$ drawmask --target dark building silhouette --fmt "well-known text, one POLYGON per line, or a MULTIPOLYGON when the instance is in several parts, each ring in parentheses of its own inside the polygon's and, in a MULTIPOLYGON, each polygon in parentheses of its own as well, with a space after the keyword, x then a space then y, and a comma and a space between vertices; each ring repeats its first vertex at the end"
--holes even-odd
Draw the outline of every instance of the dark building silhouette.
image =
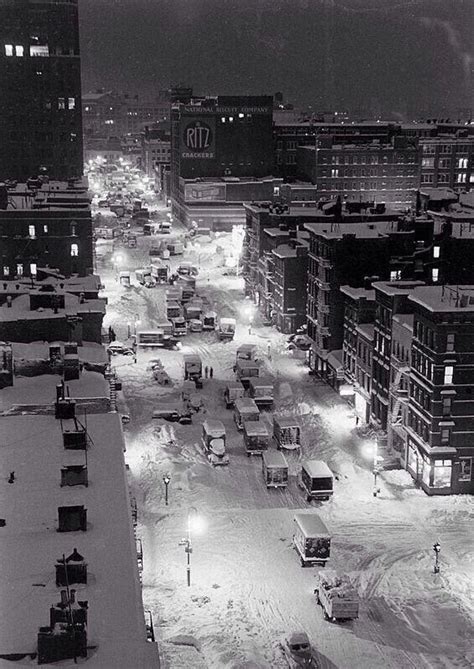
POLYGON ((56 179, 82 176, 83 170, 81 103, 81 84, 78 19, 78 0, 57 1, 51 0, 3 0, 0 4, 0 179, 11 179, 22 181, 42 173, 56 179))

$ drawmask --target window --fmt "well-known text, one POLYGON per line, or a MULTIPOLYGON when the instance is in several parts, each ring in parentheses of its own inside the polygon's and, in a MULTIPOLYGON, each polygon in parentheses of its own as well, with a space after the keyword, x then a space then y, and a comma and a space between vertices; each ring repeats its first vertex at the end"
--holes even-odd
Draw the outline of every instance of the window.
POLYGON ((433 249, 433 258, 439 258, 440 256, 440 247, 438 246, 434 246, 433 249))
POLYGON ((446 350, 447 352, 451 352, 455 350, 455 337, 456 337, 455 333, 451 333, 447 334, 446 346, 446 350))
POLYGON ((36 276, 37 272, 37 264, 35 263, 30 263, 30 272, 31 276, 36 276))
POLYGON ((231 124, 234 120, 234 117, 233 116, 229 116, 229 119, 228 119, 231 124))
POLYGON ((432 268, 432 280, 433 282, 437 282, 439 279, 439 269, 437 268, 432 268))
POLYGON ((10 274, 10 270, 9 266, 3 266, 3 275, 5 276, 9 276, 10 274))
POLYGON ((442 415, 445 416, 449 416, 451 415, 452 405, 452 399, 450 398, 444 398, 442 402, 442 415))
POLYGON ((435 460, 433 470, 433 486, 438 487, 449 487, 451 484, 452 460, 435 460))
POLYGON ((31 238, 35 238, 36 234, 35 227, 34 225, 29 225, 29 237, 31 238))
POLYGON ((390 272, 390 281, 394 281, 401 280, 401 270, 394 270, 390 272))
POLYGON ((17 276, 21 277, 22 275, 23 277, 23 264, 17 264, 16 268, 17 270, 17 276))
POLYGON ((30 48, 30 56, 33 57, 45 57, 49 56, 49 47, 46 45, 31 45, 30 48))
POLYGON ((296 156, 294 155, 288 155, 287 158, 287 164, 296 164, 296 156))
POLYGON ((65 98, 58 98, 58 110, 65 110, 66 108, 66 102, 65 98))
POLYGON ((438 176, 438 182, 439 184, 444 183, 448 183, 449 181, 449 175, 446 173, 439 173, 438 176))
POLYGON ((457 162, 457 165, 459 169, 467 169, 468 163, 468 158, 459 158, 457 162))
POLYGON ((453 382, 453 374, 454 370, 453 366, 446 366, 444 369, 444 384, 452 384, 453 382))
POLYGON ((70 255, 74 257, 76 257, 79 255, 79 251, 78 244, 74 243, 72 243, 70 249, 70 255))
POLYGON ((18 57, 23 57, 24 55, 24 47, 21 45, 16 45, 15 48, 15 55, 18 57))
POLYGON ((424 183, 433 183, 433 174, 422 174, 421 177, 421 182, 424 183))
POLYGON ((337 169, 331 169, 331 177, 334 178, 338 178, 339 176, 339 170, 337 169))
POLYGON ((439 160, 438 167, 446 169, 450 167, 450 158, 443 158, 439 160))
POLYGON ((75 109, 75 98, 73 97, 68 97, 68 109, 70 110, 75 109))
POLYGON ((456 179, 458 183, 466 183, 467 178, 467 174, 464 172, 462 172, 457 174, 457 179, 456 179))
POLYGON ((43 226, 43 231, 44 233, 48 233, 48 225, 46 224, 44 225, 43 226))
POLYGON ((459 458, 459 463, 460 469, 458 479, 460 481, 471 481, 472 477, 472 458, 470 457, 459 458))
POLYGON ((434 158, 432 157, 428 158, 423 158, 422 161, 422 167, 429 168, 433 168, 434 166, 434 158))
POLYGON ((449 444, 450 438, 450 429, 448 428, 442 428, 441 431, 441 444, 449 444))
POLYGON ((5 44, 5 55, 9 57, 13 56, 14 52, 13 47, 13 45, 9 44, 5 44))

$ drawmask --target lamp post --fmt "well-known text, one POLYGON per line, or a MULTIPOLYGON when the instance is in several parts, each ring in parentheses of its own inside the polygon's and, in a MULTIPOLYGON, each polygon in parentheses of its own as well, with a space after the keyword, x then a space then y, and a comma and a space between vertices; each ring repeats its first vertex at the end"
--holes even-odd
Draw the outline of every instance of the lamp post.
POLYGON ((165 505, 168 505, 168 487, 171 479, 169 474, 165 474, 163 477, 163 481, 165 486, 165 505))
POLYGON ((127 339, 130 339, 131 335, 131 324, 129 321, 127 324, 127 339))
POLYGON ((433 549, 435 556, 434 569, 434 573, 436 574, 440 572, 439 560, 439 556, 441 548, 439 542, 437 542, 433 545, 433 549))
POLYGON ((380 464, 384 459, 378 455, 378 442, 375 438, 373 446, 373 452, 374 456, 373 465, 374 483, 373 492, 373 497, 377 497, 380 492, 380 489, 377 484, 377 480, 380 469, 380 464))
POLYGON ((194 507, 190 507, 187 516, 187 536, 180 541, 178 544, 184 546, 186 557, 187 586, 190 587, 191 583, 191 554, 193 551, 191 543, 191 533, 192 529, 199 530, 197 521, 199 521, 197 509, 194 507))

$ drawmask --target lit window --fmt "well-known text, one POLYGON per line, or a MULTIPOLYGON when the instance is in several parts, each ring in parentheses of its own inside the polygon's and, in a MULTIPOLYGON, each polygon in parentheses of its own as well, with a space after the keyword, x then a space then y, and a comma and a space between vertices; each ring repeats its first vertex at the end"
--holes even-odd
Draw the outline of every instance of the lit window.
POLYGON ((10 272, 10 270, 9 266, 3 266, 3 275, 5 276, 9 276, 10 272))
POLYGON ((17 57, 23 57, 24 55, 24 47, 21 45, 16 45, 15 48, 15 53, 17 57))
POLYGON ((457 182, 460 183, 466 183, 467 178, 467 174, 463 172, 457 174, 457 182))
POLYGON ((401 270, 394 270, 390 272, 390 281, 402 280, 401 279, 401 270))
POLYGON ((280 188, 277 186, 275 186, 273 190, 273 194, 276 196, 278 196, 280 193, 280 188))
POLYGON ((112 125, 114 124, 114 120, 110 119, 106 120, 103 122, 107 125, 112 125))
POLYGON ((48 225, 45 224, 43 227, 43 231, 44 233, 48 233, 48 225))
POLYGON ((450 435, 450 430, 446 428, 443 428, 441 431, 441 443, 443 444, 447 444, 449 443, 450 435))
POLYGON ((337 169, 332 169, 331 172, 331 176, 332 178, 336 178, 339 177, 339 170, 337 169))
POLYGON ((36 234, 35 227, 34 225, 29 225, 29 237, 31 238, 35 238, 36 234))
POLYGON ((31 45, 30 48, 30 56, 33 57, 45 57, 49 56, 49 47, 46 45, 31 45))
POLYGON ((65 110, 66 108, 66 102, 65 98, 58 98, 58 110, 65 110))
POLYGON ((37 264, 35 263, 30 263, 30 272, 31 276, 36 276, 37 272, 37 264))
POLYGON ((23 276, 23 265, 21 264, 17 264, 17 276, 23 276))
POLYGON ((458 168, 463 169, 467 169, 468 163, 468 159, 466 158, 459 158, 458 161, 458 168))
POLYGON ((239 118, 244 118, 244 114, 243 113, 239 113, 239 118))
POLYGON ((453 373, 454 369, 453 366, 446 366, 444 369, 444 384, 452 384, 453 382, 453 373))
POLYGON ((75 98, 73 97, 69 97, 68 100, 68 109, 71 110, 75 108, 75 98))
POLYGON ((90 111, 91 108, 89 106, 85 106, 85 110, 86 112, 90 111))
POLYGON ((447 333, 446 347, 446 351, 449 352, 453 352, 455 349, 455 333, 449 333, 448 335, 447 333))
POLYGON ((13 47, 13 45, 9 44, 5 44, 5 55, 9 57, 13 56, 14 52, 13 47))
POLYGON ((460 481, 471 481, 472 475, 472 458, 470 457, 459 458, 459 467, 460 467, 458 479, 460 481))
POLYGON ((440 247, 438 246, 434 246, 433 249, 433 257, 435 258, 439 258, 440 256, 440 247))
POLYGON ((433 268, 432 271, 432 280, 433 282, 437 282, 439 279, 439 269, 437 268, 433 268))
POLYGON ((233 116, 229 116, 229 122, 233 122, 234 118, 233 116))
POLYGON ((78 244, 74 243, 72 243, 70 249, 70 255, 74 257, 76 257, 79 255, 79 251, 78 244))

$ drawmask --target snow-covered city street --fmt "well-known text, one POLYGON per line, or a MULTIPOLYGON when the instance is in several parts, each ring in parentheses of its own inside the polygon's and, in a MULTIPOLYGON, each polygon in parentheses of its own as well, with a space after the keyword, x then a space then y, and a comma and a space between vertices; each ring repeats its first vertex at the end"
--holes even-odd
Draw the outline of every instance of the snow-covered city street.
MULTIPOLYGON (((152 612, 164 666, 173 669, 226 668, 230 669, 288 667, 282 648, 283 639, 295 630, 307 632, 321 668, 444 668, 472 666, 473 579, 472 500, 469 496, 428 497, 404 470, 390 468, 379 475, 380 494, 374 498, 371 462, 363 456, 366 446, 349 405, 326 384, 309 375, 304 358, 288 348, 288 337, 265 325, 244 295, 243 282, 225 263, 235 241, 229 232, 188 243, 183 256, 170 257, 171 269, 184 260, 198 265, 197 293, 216 314, 238 319, 234 341, 219 341, 215 331, 187 333, 180 350, 138 349, 136 363, 131 357, 114 356, 111 363, 124 387, 119 396, 119 410, 131 418, 124 428, 130 485, 138 507, 137 536, 142 540, 144 567, 142 577, 144 606, 152 612), (271 426, 272 413, 297 416, 303 435, 301 450, 286 452, 291 478, 286 489, 266 489, 262 474, 262 459, 247 456, 231 410, 226 409, 223 394, 227 382, 233 380, 236 348, 243 343, 254 343, 266 372, 275 382, 275 406, 262 417, 271 426), (317 511, 332 533, 331 556, 326 568, 347 575, 361 597, 359 618, 346 624, 326 621, 314 595, 319 567, 303 568, 292 543, 295 511, 317 511), (151 418, 162 401, 180 401, 184 377, 184 353, 197 353, 214 378, 203 378, 202 405, 189 426, 151 418), (308 502, 296 479, 303 460, 313 457, 326 461, 336 477, 333 498, 324 502, 308 502), (220 419, 226 427, 226 446, 230 459, 229 467, 212 467, 199 448, 203 420, 220 419), (200 531, 192 532, 191 584, 188 588, 184 544, 190 510, 202 520, 200 531), (153 377, 152 365, 159 358, 173 385, 161 387, 153 377), (440 573, 434 574, 434 542, 440 543, 440 573), (166 505, 164 476, 170 477, 166 505)), ((150 263, 149 250, 153 237, 138 236, 138 247, 120 250, 120 268, 98 245, 97 270, 103 281, 108 302, 105 326, 114 328, 118 340, 129 344, 136 328, 151 329, 165 319, 165 285, 147 288, 138 284, 133 271, 150 263), (118 281, 118 269, 131 271, 132 285, 125 288, 118 281)))

